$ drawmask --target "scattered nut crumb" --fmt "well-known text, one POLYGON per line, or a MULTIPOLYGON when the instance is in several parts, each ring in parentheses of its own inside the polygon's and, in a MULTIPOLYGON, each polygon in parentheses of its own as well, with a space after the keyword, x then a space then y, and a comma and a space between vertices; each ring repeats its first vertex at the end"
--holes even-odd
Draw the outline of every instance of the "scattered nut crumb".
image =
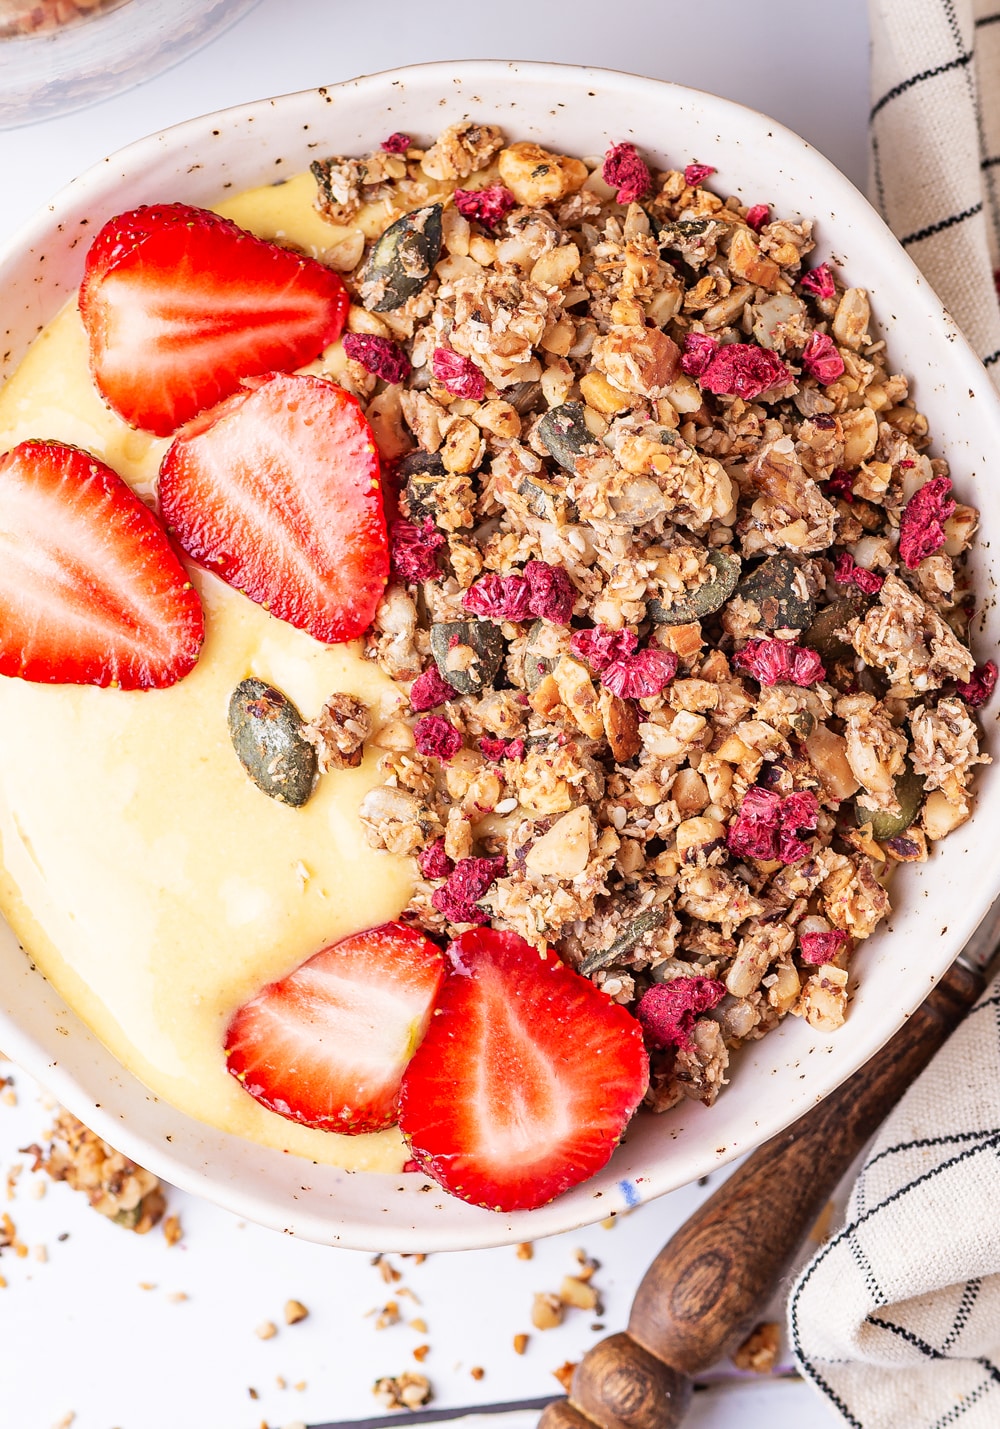
POLYGON ((51 1429, 70 1429, 70 1427, 76 1419, 76 1415, 75 1411, 70 1411, 53 1425, 51 1429))
POLYGON ((251 1399, 255 1401, 259 1399, 259 1394, 257 1390, 253 1387, 248 1387, 248 1394, 251 1399))
POLYGON ((138 1283, 140 1289, 144 1291, 152 1291, 157 1288, 155 1282, 142 1281, 138 1283))
POLYGON ((284 1317, 287 1325, 293 1325, 303 1320, 308 1317, 309 1313, 308 1309, 298 1300, 294 1299, 290 1299, 285 1303, 284 1310, 284 1317))
POLYGON ((37 1262, 44 1263, 48 1262, 48 1253, 45 1245, 39 1244, 34 1247, 32 1253, 34 1258, 37 1262))
POLYGON ((428 1329, 427 1322, 421 1317, 416 1317, 409 1322, 411 1328, 422 1334, 426 1334, 428 1329))
POLYGON ((166 1297, 169 1303, 177 1304, 186 1302, 190 1298, 186 1292, 178 1291, 169 1293, 166 1297))
POLYGON ((485 1375, 485 1369, 481 1366, 472 1366, 470 1370, 471 1377, 477 1381, 481 1381, 485 1375))
POLYGON ((527 1346, 529 1342, 529 1335, 525 1333, 519 1333, 514 1335, 513 1340, 513 1346, 515 1353, 522 1356, 526 1351, 527 1346))
POLYGON ((375 1325, 376 1330, 382 1330, 398 1322, 400 1318, 399 1308, 396 1301, 389 1301, 377 1312, 367 1312, 376 1314, 375 1325))
POLYGON ((577 1366, 577 1362, 565 1361, 562 1366, 552 1371, 552 1373, 562 1386, 564 1392, 569 1393, 574 1372, 577 1366))
POLYGON ((276 1385, 279 1390, 285 1390, 287 1387, 287 1382, 282 1375, 278 1375, 276 1378, 276 1385))
POLYGON ((425 1343, 414 1348, 413 1352, 413 1357, 419 1362, 423 1362, 430 1350, 430 1345, 425 1343))
POLYGON ((552 1294, 538 1291, 534 1296, 531 1314, 532 1323, 537 1330, 548 1330, 561 1324, 563 1317, 563 1305, 559 1298, 552 1294))
POLYGON ((610 1230, 615 1228, 617 1224, 617 1216, 613 1214, 600 1222, 601 1228, 606 1230, 610 1230))
POLYGON ((416 1409, 430 1402, 432 1395, 431 1385, 426 1376, 407 1371, 398 1376, 378 1378, 373 1387, 373 1393, 381 1407, 388 1409, 401 1408, 416 1409))
POLYGON ((531 1260, 534 1254, 533 1243, 519 1243, 516 1248, 516 1254, 518 1259, 523 1260, 531 1260))
POLYGON ((732 1356, 732 1362, 738 1369, 759 1374, 769 1374, 773 1372, 780 1351, 781 1337, 780 1325, 775 1322, 764 1322, 757 1325, 748 1337, 732 1356))
POLYGON ((50 1143, 46 1151, 37 1146, 30 1148, 36 1156, 32 1171, 45 1170, 50 1177, 86 1194, 92 1207, 118 1224, 139 1234, 147 1233, 162 1217, 166 1203, 157 1177, 111 1147, 66 1110, 58 1109, 49 1137, 50 1143))
POLYGON ((599 1298, 596 1289, 581 1278, 573 1276, 564 1276, 559 1291, 559 1299, 563 1304, 586 1310, 594 1310, 598 1308, 599 1298))
POLYGON ((171 1247, 178 1243, 183 1238, 183 1232, 178 1215, 172 1215, 165 1218, 163 1222, 163 1234, 169 1247, 171 1247))
POLYGON ((378 1268, 383 1281, 387 1284, 396 1284, 402 1279, 402 1273, 392 1265, 384 1255, 380 1253, 372 1259, 371 1264, 378 1268))
POLYGON ((277 1333, 277 1326, 271 1321, 265 1321, 257 1327, 255 1332, 258 1338, 262 1340, 268 1340, 274 1337, 277 1333))

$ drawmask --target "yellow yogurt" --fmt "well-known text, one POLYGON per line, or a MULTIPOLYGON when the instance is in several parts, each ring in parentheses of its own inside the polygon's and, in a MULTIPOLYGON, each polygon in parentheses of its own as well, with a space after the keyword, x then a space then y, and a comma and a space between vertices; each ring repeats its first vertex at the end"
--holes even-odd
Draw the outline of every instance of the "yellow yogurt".
MULTIPOLYGON (((354 1169, 398 1171, 405 1155, 397 1130, 353 1138, 302 1128, 260 1107, 226 1071, 222 1037, 232 1011, 267 982, 281 977, 330 941, 397 916, 412 892, 412 862, 370 850, 358 820, 359 801, 378 780, 376 751, 369 751, 361 768, 324 775, 306 807, 291 809, 264 796, 247 778, 229 742, 226 707, 235 684, 252 675, 285 690, 308 720, 336 689, 362 697, 380 723, 403 703, 397 687, 361 656, 361 645, 325 646, 274 617, 206 572, 191 569, 206 611, 207 640, 194 672, 167 690, 138 692, 34 684, 0 676, 0 908, 42 973, 122 1063, 158 1095, 192 1117, 264 1145, 354 1169)), ((0 452, 31 436, 78 444, 104 460, 147 497, 168 442, 132 431, 107 409, 89 379, 84 331, 74 303, 48 324, 0 395, 0 452)), ((338 236, 312 209, 313 184, 307 177, 231 199, 222 210, 262 236, 285 238, 314 253, 338 236)))

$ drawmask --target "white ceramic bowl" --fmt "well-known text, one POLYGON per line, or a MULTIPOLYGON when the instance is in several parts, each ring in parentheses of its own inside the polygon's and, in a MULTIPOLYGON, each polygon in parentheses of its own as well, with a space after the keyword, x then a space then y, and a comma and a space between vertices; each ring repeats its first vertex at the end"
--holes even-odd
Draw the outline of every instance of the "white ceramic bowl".
MULTIPOLYGON (((982 538, 974 558, 984 606, 974 625, 979 660, 995 649, 1000 621, 993 596, 1000 557, 1000 485, 989 481, 989 461, 1000 448, 1000 399, 981 366, 910 259, 848 180, 800 138, 758 113, 701 92, 618 73, 551 65, 480 61, 420 66, 264 101, 193 120, 134 144, 71 183, 0 255, 6 336, 0 346, 0 378, 11 371, 36 333, 79 283, 87 244, 107 217, 142 202, 181 200, 200 204, 303 168, 319 154, 365 152, 391 131, 404 130, 426 140, 463 114, 502 124, 509 135, 577 154, 601 154, 610 143, 632 139, 663 165, 681 166, 692 159, 716 165, 719 191, 771 203, 778 214, 816 219, 817 259, 832 257, 849 280, 868 287, 896 369, 911 375, 918 405, 930 420, 936 454, 949 458, 959 495, 982 509, 982 538)), ((7 928, 0 926, 0 1045, 100 1134, 168 1180, 261 1222, 316 1241, 366 1249, 440 1250, 520 1241, 592 1222, 689 1182, 760 1143, 828 1093, 878 1050, 924 997, 976 927, 999 884, 994 847, 1000 816, 997 771, 982 772, 976 817, 941 844, 927 864, 904 867, 894 887, 895 914, 855 957, 856 990, 847 1025, 829 1037, 793 1018, 736 1057, 731 1086, 711 1111, 689 1103, 664 1116, 639 1115, 606 1171, 542 1209, 505 1216, 464 1205, 417 1175, 350 1174, 253 1145, 190 1120, 154 1097, 118 1064, 31 967, 7 928)))

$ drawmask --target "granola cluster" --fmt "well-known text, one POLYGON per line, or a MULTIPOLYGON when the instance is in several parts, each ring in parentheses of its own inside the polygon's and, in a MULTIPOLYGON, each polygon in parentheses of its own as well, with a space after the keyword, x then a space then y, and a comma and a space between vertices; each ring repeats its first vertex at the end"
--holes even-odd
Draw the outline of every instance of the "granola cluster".
POLYGON ((927 858, 930 844, 970 817, 970 781, 983 755, 973 711, 992 692, 996 666, 976 668, 967 644, 972 602, 963 562, 978 514, 953 498, 946 462, 928 456, 929 430, 873 327, 866 290, 845 286, 828 263, 812 264, 812 227, 711 192, 704 163, 659 172, 628 143, 588 161, 505 140, 494 125, 454 124, 426 151, 396 133, 376 155, 317 163, 320 209, 350 227, 335 251, 354 251, 348 340, 323 368, 364 402, 398 499, 390 536, 395 570, 368 641, 368 656, 409 691, 411 713, 374 732, 385 780, 361 806, 372 845, 416 858, 421 876, 406 914, 437 935, 488 922, 546 946, 638 1014, 653 1050, 650 1105, 662 1111, 687 1096, 711 1104, 725 1082, 731 1050, 792 1013, 825 1030, 844 1021, 853 949, 887 916, 893 865, 927 858))

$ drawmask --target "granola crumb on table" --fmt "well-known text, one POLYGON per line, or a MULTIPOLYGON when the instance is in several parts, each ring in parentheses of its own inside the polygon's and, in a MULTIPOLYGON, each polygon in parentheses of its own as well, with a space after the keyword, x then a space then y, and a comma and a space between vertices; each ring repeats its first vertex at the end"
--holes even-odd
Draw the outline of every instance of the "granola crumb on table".
MULTIPOLYGON (((145 1234, 160 1221, 167 1204, 157 1177, 111 1147, 70 1113, 60 1107, 48 1137, 48 1147, 35 1146, 28 1148, 34 1155, 33 1171, 44 1170, 50 1177, 86 1194, 92 1207, 118 1224, 139 1234, 145 1234)), ((170 1233, 167 1244, 175 1243, 170 1233)))
MULTIPOLYGON (((390 513, 393 574, 368 637, 367 655, 409 692, 410 709, 372 737, 384 779, 362 802, 362 824, 373 847, 414 857, 419 878, 405 916, 441 938, 485 922, 548 947, 641 1018, 652 1050, 648 1107, 663 1111, 690 1097, 710 1106, 727 1082, 732 1051, 793 1015, 826 1032, 846 1019, 854 948, 887 917, 892 869, 928 857, 935 841, 969 818, 981 736, 974 712, 994 691, 996 664, 976 665, 967 643, 974 599, 965 560, 979 517, 953 490, 947 463, 929 455, 931 435, 876 328, 867 293, 816 256, 812 225, 712 191, 713 167, 686 155, 667 170, 625 141, 588 161, 507 139, 497 127, 469 120, 450 126, 425 150, 403 134, 366 157, 333 156, 314 163, 319 210, 352 231, 353 268, 337 263, 353 301, 334 377, 366 403, 397 505, 390 513)), ((329 707, 309 734, 332 767, 356 761, 371 726, 367 710, 329 707)), ((561 1316, 559 1297, 538 1297, 534 1324, 561 1316)))

